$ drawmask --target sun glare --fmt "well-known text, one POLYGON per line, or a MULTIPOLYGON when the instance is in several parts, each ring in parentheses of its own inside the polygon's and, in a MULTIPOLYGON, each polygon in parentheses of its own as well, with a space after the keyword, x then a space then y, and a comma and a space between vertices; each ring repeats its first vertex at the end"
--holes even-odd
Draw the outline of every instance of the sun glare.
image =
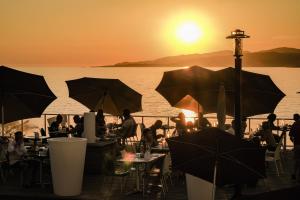
POLYGON ((193 22, 184 22, 184 23, 180 25, 177 29, 176 34, 179 40, 180 40, 186 43, 194 43, 198 41, 201 37, 203 33, 200 27, 197 23, 193 22))
POLYGON ((184 109, 182 109, 183 114, 184 112, 186 122, 190 122, 189 121, 194 123, 194 122, 195 118, 194 120, 195 115, 196 114, 192 111, 184 109))

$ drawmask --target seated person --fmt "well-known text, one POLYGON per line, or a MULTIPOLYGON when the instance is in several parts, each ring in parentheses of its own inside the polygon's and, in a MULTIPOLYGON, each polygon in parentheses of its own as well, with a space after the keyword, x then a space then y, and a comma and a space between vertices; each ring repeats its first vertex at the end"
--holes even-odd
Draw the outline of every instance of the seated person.
POLYGON ((7 151, 8 151, 9 160, 9 164, 12 165, 13 165, 19 162, 20 161, 22 161, 24 156, 25 156, 26 152, 26 150, 24 146, 23 135, 24 134, 20 131, 16 132, 15 133, 15 139, 11 141, 9 141, 8 147, 7 151))
POLYGON ((81 137, 84 130, 84 127, 81 119, 79 115, 75 115, 73 118, 74 124, 75 122, 75 126, 74 128, 71 124, 70 127, 70 133, 75 137, 81 137))
POLYGON ((67 133, 62 133, 61 131, 63 118, 62 115, 58 114, 56 117, 56 120, 53 122, 51 124, 49 128, 49 133, 50 137, 67 137, 67 133))
POLYGON ((199 130, 201 130, 205 128, 213 126, 211 124, 207 119, 207 118, 204 117, 202 112, 199 112, 198 115, 198 119, 195 120, 194 127, 195 127, 199 130))
POLYGON ((23 184, 26 185, 32 185, 35 179, 37 170, 39 165, 39 163, 34 160, 31 160, 25 161, 24 158, 26 156, 27 152, 24 146, 23 135, 24 134, 20 131, 14 133, 16 139, 9 141, 7 152, 8 152, 8 158, 9 164, 11 167, 15 167, 26 173, 26 174, 23 173, 23 179, 29 181, 29 184, 23 184), (28 175, 28 177, 25 177, 25 175, 28 175), (31 171, 30 172, 30 173, 27 172, 31 171))
MULTIPOLYGON (((277 117, 276 114, 272 113, 270 114, 269 114, 267 118, 269 120, 267 120, 269 127, 271 131, 276 130, 280 130, 280 127, 279 126, 275 126, 274 123, 277 117)), ((273 134, 273 138, 274 137, 276 142, 278 143, 280 139, 280 136, 276 135, 278 134, 273 134)))
POLYGON ((122 124, 118 125, 121 127, 118 131, 117 133, 122 139, 122 140, 121 144, 125 145, 125 139, 130 136, 131 132, 132 132, 134 127, 137 125, 134 119, 131 115, 129 110, 128 109, 124 109, 123 113, 123 117, 122 124))
POLYGON ((106 126, 105 117, 103 113, 103 110, 101 109, 99 109, 96 116, 96 136, 102 138, 103 138, 106 132, 106 126))
POLYGON ((152 135, 153 137, 152 132, 150 128, 145 128, 143 131, 141 139, 138 145, 137 150, 138 151, 141 153, 145 153, 146 150, 151 150, 151 146, 153 146, 153 140, 154 142, 152 135))
POLYGON ((192 133, 194 130, 194 123, 191 121, 187 121, 186 124, 187 132, 192 133))
POLYGON ((162 126, 162 121, 160 120, 156 120, 154 124, 151 126, 149 128, 151 132, 153 140, 152 146, 156 146, 158 145, 158 141, 156 141, 160 138, 164 137, 165 136, 161 134, 157 134, 157 130, 161 128, 162 126))
POLYGON ((183 135, 187 133, 187 129, 186 125, 185 116, 183 112, 180 112, 177 117, 171 117, 170 120, 174 122, 176 125, 176 129, 177 133, 179 136, 183 135))
MULTIPOLYGON (((246 119, 247 118, 243 118, 241 122, 241 129, 242 139, 244 135, 244 133, 245 131, 247 126, 246 119)), ((231 127, 225 131, 233 135, 235 135, 235 120, 233 119, 231 123, 231 127)))
POLYGON ((233 120, 232 119, 230 128, 225 131, 229 133, 231 133, 229 134, 235 135, 235 127, 234 129, 235 125, 235 120, 233 120))
POLYGON ((262 125, 262 129, 257 132, 257 133, 253 135, 255 136, 259 136, 261 137, 261 141, 266 141, 267 147, 267 149, 271 151, 275 151, 276 147, 276 142, 273 135, 269 125, 268 122, 263 122, 262 125))

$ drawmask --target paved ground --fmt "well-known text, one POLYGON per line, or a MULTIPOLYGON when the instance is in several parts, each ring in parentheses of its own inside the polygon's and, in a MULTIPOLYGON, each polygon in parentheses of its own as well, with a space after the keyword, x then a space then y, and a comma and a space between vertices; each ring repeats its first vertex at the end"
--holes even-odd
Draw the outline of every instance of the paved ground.
MULTIPOLYGON (((82 194, 80 196, 72 197, 59 197, 53 194, 53 191, 51 185, 47 185, 42 189, 38 184, 30 188, 23 188, 19 186, 18 177, 17 175, 10 175, 10 180, 5 183, 0 183, 0 199, 14 200, 17 199, 38 199, 42 200, 63 199, 94 200, 110 200, 121 199, 125 200, 144 199, 162 199, 160 193, 153 190, 151 194, 143 197, 142 194, 126 195, 120 191, 120 186, 121 180, 119 177, 109 178, 101 176, 92 175, 84 177, 83 188, 82 194)), ((300 190, 299 187, 295 188, 297 186, 296 181, 291 179, 292 165, 293 167, 292 158, 292 152, 288 151, 284 156, 283 165, 284 170, 278 177, 276 174, 275 168, 273 163, 270 163, 267 168, 267 178, 259 181, 256 187, 243 187, 241 199, 293 199, 291 195, 295 194, 299 195, 296 199, 300 199, 300 190)), ((169 184, 169 190, 166 195, 165 199, 176 200, 187 200, 187 195, 185 181, 184 177, 173 177, 173 185, 169 184)), ((217 189, 216 199, 222 200, 231 199, 233 192, 233 187, 228 186, 217 189)), ((128 191, 132 190, 134 186, 134 178, 133 176, 128 179, 125 190, 128 191)))

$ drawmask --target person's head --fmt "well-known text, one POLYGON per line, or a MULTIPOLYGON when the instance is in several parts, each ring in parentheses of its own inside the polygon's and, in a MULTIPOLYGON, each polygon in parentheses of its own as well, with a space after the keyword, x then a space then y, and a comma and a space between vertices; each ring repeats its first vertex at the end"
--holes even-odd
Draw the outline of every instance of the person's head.
POLYGON ((234 119, 231 121, 231 125, 234 130, 235 128, 235 120, 234 119))
POLYGON ((183 112, 181 112, 178 114, 178 118, 181 120, 185 120, 185 116, 183 112))
POLYGON ((80 123, 81 120, 79 115, 75 115, 73 118, 74 123, 76 124, 80 123))
POLYGON ((157 130, 158 129, 162 127, 162 121, 160 120, 156 120, 154 124, 154 126, 157 130))
POLYGON ((300 115, 297 113, 296 112, 293 116, 294 121, 298 121, 300 119, 300 115))
POLYGON ((130 113, 129 109, 124 109, 123 112, 123 117, 126 119, 130 117, 130 113))
POLYGON ((277 114, 272 113, 270 114, 269 114, 267 118, 269 120, 267 121, 274 122, 275 121, 277 116, 275 115, 277 114))
POLYGON ((152 144, 153 140, 152 134, 150 129, 149 128, 145 128, 143 131, 143 137, 146 143, 151 144, 152 144))
POLYGON ((57 123, 61 123, 63 120, 63 119, 62 115, 58 114, 56 117, 56 121, 57 123))
POLYGON ((103 116, 104 114, 103 110, 102 109, 98 109, 97 115, 99 115, 103 116))
POLYGON ((15 139, 16 144, 21 144, 23 141, 23 132, 19 131, 18 131, 14 133, 15 139))

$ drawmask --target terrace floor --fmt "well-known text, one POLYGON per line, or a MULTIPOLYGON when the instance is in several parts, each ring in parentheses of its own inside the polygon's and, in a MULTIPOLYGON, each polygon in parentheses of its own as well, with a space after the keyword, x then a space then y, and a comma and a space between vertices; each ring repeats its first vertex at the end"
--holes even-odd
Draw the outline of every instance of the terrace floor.
MULTIPOLYGON (((53 190, 51 185, 46 185, 42 189, 38 184, 30 188, 23 188, 19 186, 18 179, 16 176, 12 176, 6 183, 0 183, 0 199, 10 200, 11 199, 31 199, 48 200, 57 199, 100 200, 112 200, 121 199, 125 200, 144 199, 162 199, 159 192, 153 192, 144 196, 142 194, 126 195, 122 194, 120 190, 120 178, 105 178, 100 175, 85 175, 83 183, 82 194, 74 197, 60 197, 53 194, 53 190)), ((293 167, 293 155, 292 151, 288 151, 284 154, 283 165, 283 171, 278 177, 276 173, 275 167, 271 162, 267 167, 267 178, 259 181, 256 187, 242 187, 242 196, 238 199, 300 199, 300 188, 295 180, 291 180, 291 174, 293 167)), ((169 184, 169 190, 165 198, 171 200, 188 200, 187 195, 185 177, 173 177, 173 185, 169 184)), ((232 197, 234 190, 232 186, 226 186, 221 188, 217 188, 216 199, 222 200, 229 199, 232 197)), ((128 179, 125 190, 129 191, 133 189, 135 181, 133 176, 128 179)))

